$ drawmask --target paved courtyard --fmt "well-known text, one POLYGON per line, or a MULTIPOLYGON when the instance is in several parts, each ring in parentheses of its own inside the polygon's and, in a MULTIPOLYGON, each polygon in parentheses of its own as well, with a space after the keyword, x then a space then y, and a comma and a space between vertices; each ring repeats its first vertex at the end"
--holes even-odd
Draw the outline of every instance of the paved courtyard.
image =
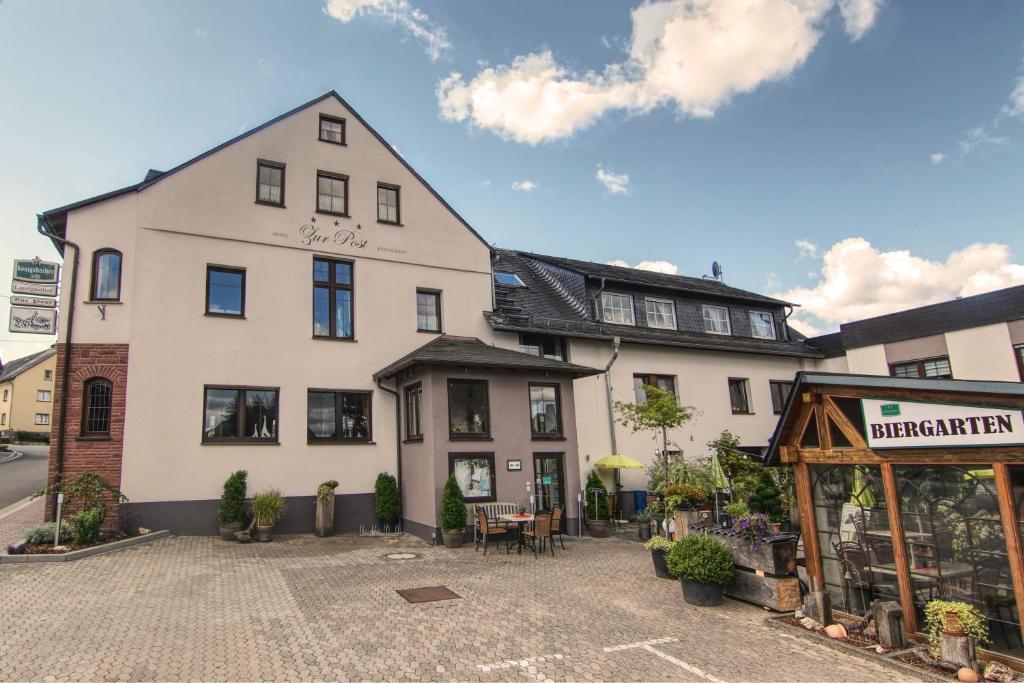
POLYGON ((572 541, 556 558, 475 553, 471 545, 455 550, 432 548, 413 538, 394 540, 292 536, 267 544, 236 545, 205 537, 178 537, 64 565, 7 565, 0 568, 0 680, 474 680, 827 681, 900 680, 892 671, 767 628, 762 609, 731 601, 721 608, 703 609, 683 604, 678 583, 654 578, 649 556, 638 543, 622 539, 572 541), (448 586, 463 599, 408 605, 394 590, 438 585, 448 586), (403 550, 417 555, 416 559, 388 560, 383 555, 403 550))

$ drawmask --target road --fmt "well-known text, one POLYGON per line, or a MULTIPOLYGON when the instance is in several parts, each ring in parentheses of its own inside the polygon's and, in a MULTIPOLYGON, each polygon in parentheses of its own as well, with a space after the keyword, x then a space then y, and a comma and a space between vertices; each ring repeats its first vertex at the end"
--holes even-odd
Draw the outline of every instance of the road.
MULTIPOLYGON (((49 447, 45 445, 10 445, 11 450, 23 452, 23 456, 13 461, 0 464, 0 509, 12 504, 42 489, 46 484, 46 478, 49 447)), ((8 454, 0 454, 0 460, 8 454)))

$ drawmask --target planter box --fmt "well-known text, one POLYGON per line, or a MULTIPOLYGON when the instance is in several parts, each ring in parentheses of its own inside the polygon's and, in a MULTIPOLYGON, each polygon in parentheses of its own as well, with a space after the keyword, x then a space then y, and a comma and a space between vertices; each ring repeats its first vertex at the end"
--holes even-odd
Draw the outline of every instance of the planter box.
POLYGON ((679 540, 690 534, 690 524, 704 523, 704 512, 697 510, 677 510, 674 511, 674 518, 676 527, 675 540, 679 540))
POLYGON ((753 572, 737 568, 730 582, 725 585, 725 594, 731 597, 782 612, 797 610, 801 606, 799 580, 795 577, 784 577, 760 576, 753 572))
POLYGON ((0 564, 17 563, 60 562, 67 562, 81 559, 169 537, 171 533, 165 529, 140 536, 123 539, 109 543, 60 554, 35 554, 13 555, 0 555, 0 564))
POLYGON ((759 543, 752 549, 749 541, 741 537, 724 534, 720 532, 712 531, 711 535, 721 542, 733 555, 736 567, 742 567, 772 575, 783 576, 787 575, 794 571, 796 566, 796 540, 791 538, 771 539, 759 543))

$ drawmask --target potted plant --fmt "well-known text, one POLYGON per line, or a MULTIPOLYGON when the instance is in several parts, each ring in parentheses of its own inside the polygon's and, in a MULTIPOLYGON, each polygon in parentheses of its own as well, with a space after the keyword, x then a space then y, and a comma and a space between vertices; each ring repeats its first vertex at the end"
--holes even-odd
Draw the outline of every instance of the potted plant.
POLYGON ((233 473, 225 480, 218 511, 219 534, 222 540, 229 541, 235 540, 234 534, 242 529, 246 513, 245 504, 247 481, 247 473, 244 469, 233 473))
POLYGON ((380 473, 377 478, 375 484, 375 507, 378 520, 382 527, 396 526, 401 513, 401 500, 396 480, 392 475, 385 473, 380 473))
POLYGON ((737 521, 734 528, 739 536, 749 542, 751 550, 756 550, 759 544, 765 540, 769 534, 768 522, 766 516, 760 513, 752 513, 748 512, 737 521))
POLYGON ((640 539, 646 541, 652 537, 652 522, 653 518, 649 510, 645 509, 634 515, 633 520, 638 524, 639 536, 640 539))
POLYGON ((587 524, 589 534, 594 537, 600 538, 607 537, 610 519, 610 512, 608 508, 604 485, 596 469, 592 469, 588 475, 585 489, 587 524))
POLYGON ((748 506, 743 501, 736 501, 726 505, 724 509, 726 517, 726 522, 725 526, 732 527, 736 522, 740 518, 747 514, 748 510, 748 506))
POLYGON ((731 579, 734 569, 734 562, 731 553, 714 537, 693 534, 685 537, 673 546, 666 558, 669 571, 681 581, 684 599, 687 603, 699 606, 714 606, 721 605, 723 601, 723 586, 731 579))
POLYGON ((440 517, 443 542, 447 548, 459 548, 464 541, 467 516, 464 497, 454 475, 450 475, 443 490, 441 504, 441 513, 440 517))
POLYGON ((340 483, 334 480, 324 481, 318 488, 317 495, 315 526, 315 532, 317 536, 322 537, 333 535, 334 529, 334 514, 335 490, 340 483))
POLYGON ((986 617, 978 608, 968 603, 954 600, 944 600, 936 599, 928 602, 925 607, 925 631, 927 635, 931 654, 937 658, 942 658, 942 650, 943 634, 954 636, 967 636, 974 646, 990 642, 986 617))
POLYGON ((256 529, 257 542, 267 542, 272 541, 273 527, 280 518, 285 508, 285 501, 280 491, 275 488, 269 488, 264 491, 256 493, 253 498, 251 503, 256 529))
POLYGON ((660 535, 655 535, 646 542, 645 546, 651 553, 655 574, 659 578, 670 579, 674 576, 668 571, 666 555, 675 545, 675 543, 660 535))

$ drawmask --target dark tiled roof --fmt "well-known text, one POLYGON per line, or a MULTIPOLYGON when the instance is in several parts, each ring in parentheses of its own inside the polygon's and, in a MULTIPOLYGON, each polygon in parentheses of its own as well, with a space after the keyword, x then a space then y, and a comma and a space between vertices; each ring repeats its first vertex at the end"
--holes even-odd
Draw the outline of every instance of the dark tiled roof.
POLYGON ((807 338, 806 342, 821 352, 827 358, 839 357, 845 354, 845 349, 843 343, 842 332, 835 332, 808 339, 807 338))
POLYGON ((4 382, 13 379, 22 373, 40 363, 53 356, 56 352, 55 348, 50 348, 43 351, 28 356, 13 360, 4 365, 0 374, 0 382, 4 382))
MULTIPOLYGON (((919 338, 1008 321, 1024 319, 1024 284, 991 292, 962 298, 844 324, 840 326, 840 332, 842 348, 847 349, 919 338)), ((833 335, 825 335, 807 341, 828 355, 836 350, 833 335), (827 353, 824 347, 831 349, 827 353)), ((841 351, 833 355, 843 355, 841 351)))
MULTIPOLYGON (((494 270, 517 274, 526 286, 516 288, 495 283, 495 312, 485 314, 492 328, 506 331, 548 333, 580 338, 609 340, 618 335, 624 342, 643 343, 687 348, 816 358, 822 356, 817 350, 798 340, 769 340, 737 336, 726 336, 595 322, 588 312, 591 305, 582 282, 575 282, 574 275, 582 280, 583 274, 567 264, 599 265, 567 259, 557 259, 497 248, 494 270), (546 265, 538 266, 538 261, 564 270, 550 270, 546 265)), ((616 268, 621 271, 641 273, 636 278, 642 278, 653 274, 624 268, 616 268)), ((706 284, 710 281, 677 276, 668 277, 706 284)), ((759 295, 751 294, 746 300, 763 302, 759 295)), ((710 282, 716 293, 721 284, 710 282)), ((737 296, 742 290, 727 288, 737 296)), ((687 289, 687 293, 697 290, 687 289)))
POLYGON ((491 346, 476 338, 442 335, 374 374, 374 380, 390 378, 404 369, 418 365, 447 366, 465 366, 483 368, 558 372, 580 377, 599 374, 604 371, 598 369, 550 359, 507 349, 491 346))

